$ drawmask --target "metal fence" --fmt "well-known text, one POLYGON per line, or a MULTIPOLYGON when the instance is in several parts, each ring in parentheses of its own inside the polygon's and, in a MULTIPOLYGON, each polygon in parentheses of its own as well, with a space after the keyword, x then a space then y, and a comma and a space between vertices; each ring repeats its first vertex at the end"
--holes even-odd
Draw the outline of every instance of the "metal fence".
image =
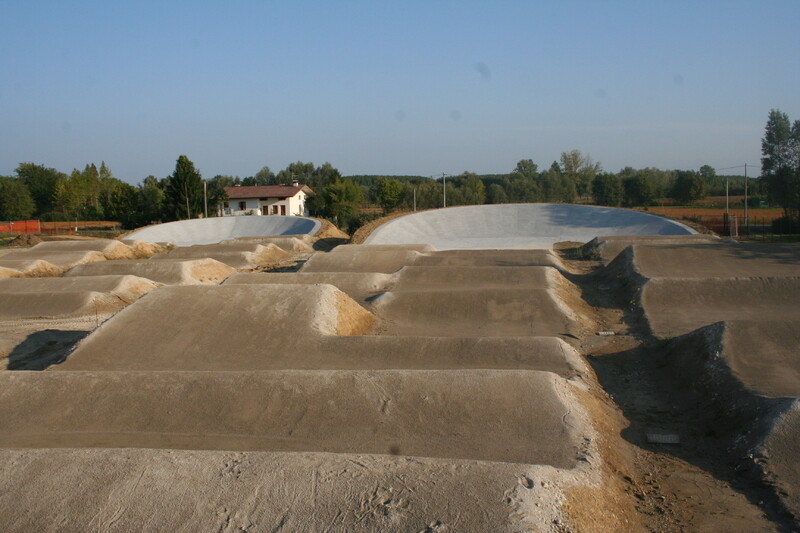
POLYGON ((729 237, 743 240, 762 241, 766 242, 793 241, 798 240, 798 236, 776 233, 773 228, 773 222, 774 218, 731 215, 701 215, 689 219, 709 229, 722 237, 729 237))

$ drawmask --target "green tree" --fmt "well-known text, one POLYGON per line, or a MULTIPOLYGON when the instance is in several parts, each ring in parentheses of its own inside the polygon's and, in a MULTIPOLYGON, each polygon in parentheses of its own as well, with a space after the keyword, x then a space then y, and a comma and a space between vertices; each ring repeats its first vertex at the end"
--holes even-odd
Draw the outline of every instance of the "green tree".
POLYGON ((208 212, 209 216, 216 216, 219 211, 221 205, 225 202, 229 200, 225 187, 231 187, 236 185, 236 177, 225 175, 218 175, 207 182, 208 212))
POLYGON ((36 207, 28 189, 23 180, 9 177, 0 177, 0 220, 5 221, 12 221, 29 219, 33 214, 36 207))
POLYGON ((389 213, 395 209, 403 200, 405 191, 403 184, 396 180, 389 178, 380 180, 378 188, 378 200, 385 213, 389 213))
POLYGON ((603 171, 599 162, 594 162, 588 154, 584 156, 578 149, 561 153, 561 168, 562 174, 574 182, 577 193, 582 196, 588 195, 594 179, 596 175, 603 171))
POLYGON ((796 219, 800 219, 800 120, 796 120, 791 126, 788 115, 774 108, 769 114, 762 143, 762 178, 765 182, 770 201, 782 207, 786 216, 796 219))
MULTIPOLYGON (((337 169, 328 162, 315 169, 313 163, 304 163, 298 162, 288 167, 294 172, 302 172, 306 179, 296 178, 301 184, 305 183, 317 193, 331 185, 338 184, 341 180, 341 175, 337 169)), ((324 195, 317 194, 308 199, 306 204, 310 212, 324 212, 327 207, 326 201, 324 195)), ((361 190, 361 199, 359 202, 363 201, 363 190, 361 190)))
POLYGON ((292 181, 296 180, 303 184, 307 184, 313 188, 319 188, 320 191, 329 183, 319 184, 316 183, 312 184, 311 178, 315 168, 312 162, 305 163, 300 161, 298 161, 288 165, 286 169, 279 171, 276 177, 276 183, 283 184, 291 184, 292 181))
POLYGON ((275 175, 268 166, 264 166, 254 175, 255 181, 255 185, 268 185, 275 184, 275 175))
POLYGON ((677 201, 680 205, 688 205, 707 196, 707 186, 698 173, 693 171, 675 171, 676 177, 670 191, 670 197, 677 201))
POLYGON ((523 159, 518 162, 515 168, 512 172, 512 174, 521 177, 525 177, 531 179, 536 179, 538 176, 538 166, 530 159, 523 159))
POLYGON ((187 156, 182 155, 177 159, 175 170, 169 179, 165 192, 165 199, 170 215, 177 219, 190 219, 196 217, 203 212, 204 204, 203 186, 201 174, 195 168, 193 162, 189 160, 187 156))
POLYGON ((716 173, 714 168, 708 165, 704 165, 700 167, 699 172, 700 176, 708 183, 716 177, 716 173))
POLYGON ((592 194, 596 204, 615 207, 621 205, 623 194, 623 187, 621 179, 616 174, 604 173, 596 176, 592 182, 592 194))
POLYGON ((623 204, 628 207, 639 206, 648 206, 653 204, 656 199, 656 189, 654 183, 645 176, 637 175, 636 176, 628 177, 622 179, 622 183, 624 191, 623 204))
POLYGON ((519 203, 538 202, 542 200, 542 192, 539 184, 532 179, 512 173, 507 182, 506 191, 509 201, 513 203, 519 203))
POLYGON ((129 229, 137 227, 139 222, 138 199, 138 192, 137 188, 124 182, 115 178, 106 178, 104 185, 104 190, 101 196, 101 205, 106 218, 120 222, 124 228, 129 229))
POLYGON ((167 219, 164 205, 165 193, 163 184, 155 177, 151 175, 144 179, 138 188, 138 200, 137 198, 138 210, 137 225, 147 225, 167 219))
POLYGON ((427 179, 419 184, 417 191, 417 207, 420 209, 436 208, 442 206, 442 186, 440 181, 427 179))
POLYGON ((568 176, 564 175, 558 162, 554 161, 549 169, 542 174, 542 201, 554 203, 570 203, 574 202, 577 195, 575 181, 568 176))
POLYGON ((465 172, 464 174, 466 177, 463 181, 460 190, 462 198, 460 203, 463 205, 483 205, 486 201, 486 193, 485 186, 481 180, 474 174, 465 172))
POLYGON ((327 162, 312 171, 308 184, 313 187, 325 187, 333 183, 336 183, 342 179, 340 172, 328 162, 327 162))
POLYGON ((490 204, 502 204, 509 203, 508 195, 506 193, 505 188, 501 185, 497 183, 492 183, 488 188, 487 192, 488 200, 490 204))
POLYGON ((344 225, 349 224, 349 221, 358 214, 361 203, 363 199, 363 194, 360 187, 350 180, 343 180, 331 184, 323 189, 322 194, 318 195, 322 197, 324 202, 325 215, 334 219, 337 225, 344 225))
POLYGON ((66 178, 66 175, 52 168, 47 168, 42 165, 38 165, 33 163, 21 163, 15 171, 17 175, 25 184, 35 204, 36 208, 34 214, 42 218, 47 218, 54 208, 54 196, 59 180, 66 178))

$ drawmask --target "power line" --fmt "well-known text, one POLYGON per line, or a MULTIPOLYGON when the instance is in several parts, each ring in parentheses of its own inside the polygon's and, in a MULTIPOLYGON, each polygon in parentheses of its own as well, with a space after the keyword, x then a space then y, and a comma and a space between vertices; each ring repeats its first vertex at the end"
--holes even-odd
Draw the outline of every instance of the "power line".
POLYGON ((749 163, 739 165, 721 168, 714 168, 715 171, 727 170, 732 169, 749 167, 753 167, 757 166, 749 163))

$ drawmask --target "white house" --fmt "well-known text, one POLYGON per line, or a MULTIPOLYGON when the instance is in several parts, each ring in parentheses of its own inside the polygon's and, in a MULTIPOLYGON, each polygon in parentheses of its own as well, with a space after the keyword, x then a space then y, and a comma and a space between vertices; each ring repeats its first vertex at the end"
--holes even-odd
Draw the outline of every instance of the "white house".
POLYGON ((224 187, 229 199, 222 204, 220 216, 257 215, 309 216, 306 206, 306 199, 315 194, 311 188, 297 183, 290 185, 242 186, 224 187))

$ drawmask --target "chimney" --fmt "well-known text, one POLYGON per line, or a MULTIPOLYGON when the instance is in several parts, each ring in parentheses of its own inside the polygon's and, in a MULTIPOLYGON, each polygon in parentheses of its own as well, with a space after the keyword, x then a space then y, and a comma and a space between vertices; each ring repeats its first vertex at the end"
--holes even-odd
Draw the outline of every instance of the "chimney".
POLYGON ((295 179, 293 179, 292 182, 291 181, 293 187, 299 187, 299 180, 295 179))

